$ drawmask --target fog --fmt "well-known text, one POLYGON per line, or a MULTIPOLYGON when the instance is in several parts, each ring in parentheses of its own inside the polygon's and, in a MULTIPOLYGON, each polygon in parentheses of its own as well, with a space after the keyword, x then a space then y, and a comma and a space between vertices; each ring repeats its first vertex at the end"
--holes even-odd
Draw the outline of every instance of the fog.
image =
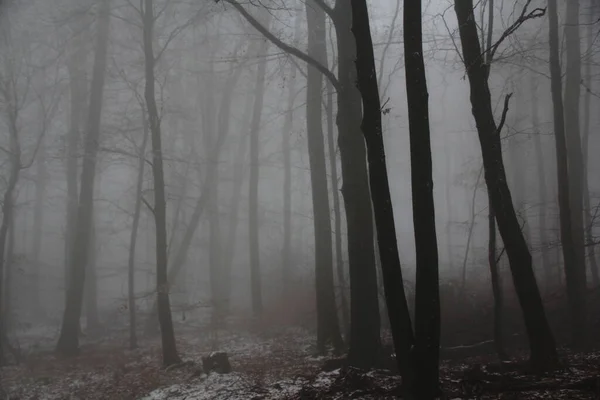
MULTIPOLYGON (((394 331, 387 288, 380 227, 369 206, 379 210, 372 175, 369 198, 366 172, 373 164, 361 137, 356 151, 337 137, 346 117, 347 131, 360 132, 360 115, 339 111, 345 99, 337 96, 343 81, 339 43, 342 30, 354 40, 343 15, 350 6, 334 6, 335 1, 299 0, 216 1, 202 0, 5 0, 0 7, 0 189, 2 200, 0 239, 2 266, 0 363, 17 364, 41 350, 71 356, 99 343, 154 349, 153 363, 171 365, 192 357, 187 338, 205 338, 212 351, 227 351, 237 369, 236 351, 226 345, 229 335, 240 335, 245 342, 276 329, 300 328, 312 348, 307 352, 323 354, 324 345, 336 347, 336 334, 323 333, 324 320, 334 318, 351 366, 374 367, 362 355, 376 350, 351 343, 363 325, 375 324, 376 348, 394 331), (289 46, 330 70, 335 82, 289 50, 289 46), (167 354, 173 330, 179 352, 167 354)), ((573 307, 574 287, 589 288, 590 313, 597 305, 597 259, 598 159, 592 155, 600 148, 596 67, 598 23, 594 3, 582 0, 569 17, 566 2, 558 2, 558 40, 564 102, 570 185, 560 192, 561 167, 557 167, 556 96, 553 101, 547 1, 537 0, 489 0, 475 3, 474 15, 481 47, 491 55, 486 39, 495 45, 487 79, 507 183, 516 215, 533 262, 533 271, 559 346, 570 342, 568 307, 573 307), (585 253, 583 287, 567 271, 565 247, 585 253), (561 234, 560 193, 571 200, 572 247, 561 234), (564 22, 577 14, 574 26, 564 22)), ((494 312, 505 308, 505 337, 519 336, 518 349, 527 348, 520 308, 525 304, 513 285, 513 277, 527 267, 511 255, 500 216, 495 249, 503 306, 491 285, 488 187, 494 175, 484 170, 472 88, 453 1, 428 0, 422 3, 423 54, 427 82, 433 190, 437 266, 441 309, 441 350, 496 339, 494 312)), ((405 63, 404 2, 367 0, 381 110, 383 139, 400 264, 407 302, 418 334, 418 249, 415 228, 429 223, 413 219, 413 171, 421 160, 412 159, 405 63)), ((74 398, 137 398, 158 386, 125 395, 74 398)), ((585 329, 597 333, 596 317, 585 329)), ((353 85, 361 80, 351 71, 353 85)))

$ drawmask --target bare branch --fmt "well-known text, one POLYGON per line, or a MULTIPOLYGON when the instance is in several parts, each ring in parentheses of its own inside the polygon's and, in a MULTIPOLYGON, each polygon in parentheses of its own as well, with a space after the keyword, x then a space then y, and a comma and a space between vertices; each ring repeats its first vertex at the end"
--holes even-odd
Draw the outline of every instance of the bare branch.
POLYGON ((306 62, 321 72, 328 79, 329 79, 337 91, 340 91, 340 85, 334 73, 313 58, 298 49, 286 44, 274 35, 251 15, 246 9, 235 0, 222 0, 225 2, 229 3, 257 30, 276 46, 284 51, 289 53, 306 62))
POLYGON ((508 110, 509 110, 509 101, 512 95, 512 93, 510 93, 505 96, 504 106, 502 114, 501 119, 496 130, 496 134, 500 134, 503 127, 505 123, 508 110))

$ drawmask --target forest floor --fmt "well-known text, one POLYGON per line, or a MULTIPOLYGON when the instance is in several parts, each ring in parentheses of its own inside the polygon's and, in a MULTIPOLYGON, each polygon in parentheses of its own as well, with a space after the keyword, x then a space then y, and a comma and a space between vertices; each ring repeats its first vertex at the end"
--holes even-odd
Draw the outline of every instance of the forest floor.
MULTIPOLYGON (((399 398, 399 378, 393 373, 383 370, 364 372, 350 368, 336 369, 327 372, 322 369, 326 358, 314 356, 314 337, 303 329, 282 329, 260 334, 239 331, 235 334, 222 332, 218 337, 200 336, 200 328, 185 324, 177 327, 179 352, 186 364, 176 368, 164 369, 160 367, 160 342, 156 339, 143 339, 138 350, 127 349, 126 333, 106 335, 102 340, 84 341, 80 355, 74 358, 63 358, 56 355, 51 347, 55 334, 47 332, 38 338, 35 348, 26 349, 19 365, 6 367, 1 370, 1 383, 5 398, 16 400, 94 399, 193 400, 285 400, 308 399, 388 399, 399 398), (218 350, 228 352, 233 371, 228 374, 203 374, 201 357, 218 350)), ((566 356, 569 367, 546 375, 530 374, 518 366, 522 363, 500 364, 490 356, 443 363, 441 377, 444 394, 446 399, 600 399, 600 352, 566 356)))

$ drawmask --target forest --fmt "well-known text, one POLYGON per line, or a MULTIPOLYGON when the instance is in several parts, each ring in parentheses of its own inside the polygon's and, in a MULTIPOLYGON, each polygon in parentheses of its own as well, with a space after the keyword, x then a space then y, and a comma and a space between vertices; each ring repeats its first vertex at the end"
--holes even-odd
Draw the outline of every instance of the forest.
POLYGON ((600 0, 0 0, 0 400, 110 399, 171 400, 452 399, 600 399, 600 250, 600 174, 600 159, 594 158, 600 143, 600 68, 595 60, 600 49, 600 0))

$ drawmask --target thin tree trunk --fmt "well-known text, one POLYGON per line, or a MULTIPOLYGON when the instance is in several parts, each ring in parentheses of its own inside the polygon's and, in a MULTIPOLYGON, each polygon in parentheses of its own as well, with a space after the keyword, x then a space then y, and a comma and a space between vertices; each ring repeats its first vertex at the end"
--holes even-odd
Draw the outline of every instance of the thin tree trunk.
POLYGON ((32 304, 34 315, 39 317, 44 315, 44 308, 41 301, 40 296, 41 287, 40 282, 40 275, 41 253, 44 222, 44 216, 45 194, 47 181, 46 148, 45 140, 42 138, 37 156, 36 165, 35 203, 33 225, 33 240, 32 247, 33 269, 32 281, 33 293, 31 293, 32 299, 32 304))
MULTIPOLYGON (((225 288, 226 310, 230 310, 232 288, 231 279, 231 271, 237 246, 237 236, 239 217, 239 209, 241 201, 241 196, 244 179, 246 175, 246 168, 248 156, 248 140, 246 132, 242 129, 240 133, 239 141, 234 160, 233 189, 229 206, 228 235, 228 248, 223 267, 225 271, 225 288)), ((249 95, 245 107, 242 121, 245 123, 250 120, 250 115, 253 101, 249 95)))
POLYGON ((342 222, 340 200, 338 185, 337 159, 334 135, 333 93, 333 87, 328 81, 326 86, 327 94, 327 137, 331 176, 334 217, 334 233, 336 261, 336 270, 339 288, 339 293, 341 312, 341 317, 343 332, 349 334, 350 328, 349 313, 346 294, 346 282, 343 257, 342 244, 342 222))
POLYGON ((13 328, 13 319, 14 315, 12 309, 13 287, 15 244, 15 220, 17 215, 16 208, 13 210, 13 214, 9 223, 8 235, 6 243, 5 280, 4 284, 5 288, 4 295, 4 307, 2 311, 5 316, 5 324, 3 325, 4 331, 1 333, 4 338, 8 338, 8 335, 13 328))
MULTIPOLYGON (((296 94, 297 80, 297 69, 295 63, 291 63, 289 75, 287 105, 283 130, 282 144, 283 160, 283 212, 284 216, 283 227, 282 267, 282 299, 287 301, 291 289, 292 267, 291 241, 292 231, 292 220, 291 216, 292 204, 292 190, 291 159, 292 155, 291 142, 292 133, 294 128, 294 107, 296 94)), ((295 14, 295 22, 294 43, 297 47, 300 37, 302 16, 299 12, 295 14)))
POLYGON ((84 291, 86 324, 86 329, 88 333, 93 333, 98 330, 100 325, 98 313, 97 298, 97 275, 96 271, 97 243, 97 229, 96 216, 94 211, 92 211, 92 218, 90 230, 90 239, 88 260, 86 268, 86 274, 84 291))
POLYGON ((533 129, 533 140, 536 163, 538 184, 539 200, 538 224, 541 247, 541 259, 545 276, 545 284, 546 290, 550 290, 552 283, 552 274, 548 250, 547 222, 548 192, 546 174, 544 164, 544 158, 543 149, 541 141, 541 133, 539 130, 539 118, 538 113, 539 109, 538 104, 537 82, 531 77, 531 108, 532 106, 531 114, 533 129))
POLYGON ((81 315, 86 267, 88 261, 90 238, 90 233, 96 164, 96 159, 99 143, 103 96, 110 20, 110 0, 102 0, 99 5, 96 50, 90 96, 90 100, 81 177, 81 184, 75 230, 70 254, 68 267, 70 278, 67 290, 66 303, 60 337, 57 346, 59 352, 66 355, 74 355, 78 353, 79 341, 79 323, 81 315))
POLYGON ((169 287, 167 273, 167 237, 165 188, 160 120, 155 97, 155 57, 153 48, 154 34, 154 24, 155 20, 153 0, 145 0, 143 10, 143 32, 145 67, 145 98, 148 114, 152 148, 152 167, 154 187, 154 200, 153 213, 155 221, 156 235, 156 282, 159 325, 161 330, 162 354, 164 367, 180 363, 181 361, 177 352, 169 298, 169 287))
MULTIPOLYGON (((491 195, 488 189, 488 232, 489 236, 488 245, 488 260, 490 271, 494 304, 494 341, 497 354, 500 360, 506 360, 507 356, 505 350, 503 332, 503 297, 501 281, 498 266, 498 261, 496 251, 497 238, 496 231, 496 218, 491 195)), ((494 22, 494 0, 489 0, 487 5, 488 9, 488 26, 486 40, 486 46, 489 50, 492 46, 494 22)), ((492 57, 491 52, 487 52, 485 58, 487 66, 492 64, 492 57)))
MULTIPOLYGON (((569 105, 570 111, 564 107, 562 95, 562 83, 559 50, 558 17, 556 0, 548 0, 550 59, 551 84, 552 92, 557 164, 558 194, 560 217, 560 226, 567 291, 572 321, 572 333, 573 345, 583 345, 585 320, 585 265, 583 255, 583 242, 576 237, 578 230, 581 226, 581 204, 573 206, 573 201, 581 200, 581 194, 574 196, 571 192, 582 188, 576 184, 572 185, 571 180, 579 180, 581 157, 575 159, 578 161, 570 160, 570 155, 581 156, 581 150, 569 149, 569 139, 571 146, 580 146, 578 139, 578 117, 573 115, 573 106, 578 111, 577 105, 569 105), (570 128, 568 133, 566 128, 570 122, 577 125, 570 128), (579 224, 572 219, 578 215, 579 224), (574 207, 580 211, 577 215, 573 210, 574 207), (577 134, 577 138, 572 137, 577 134)), ((568 89, 569 84, 577 86, 577 98, 579 90, 579 81, 573 82, 573 71, 568 72, 569 79, 566 86, 570 93, 564 97, 569 101, 575 95, 572 88, 568 89)), ((572 65, 573 60, 569 60, 567 69, 571 70, 576 67, 572 65)), ((567 41, 568 46, 573 46, 572 39, 567 41)), ((567 31, 571 37, 574 33, 567 31)), ((575 50, 567 48, 572 53, 575 50)), ((569 16, 572 22, 573 16, 569 16)))
MULTIPOLYGON (((309 64, 307 82, 307 102, 306 111, 308 147, 311 180, 315 245, 315 265, 317 316, 317 345, 319 352, 323 355, 327 343, 331 343, 337 351, 341 351, 343 344, 340 331, 335 302, 335 294, 333 278, 332 237, 325 155, 325 149, 322 122, 322 74, 309 64)), ((321 8, 316 6, 313 0, 307 0, 306 9, 308 28, 308 54, 321 63, 325 63, 327 58, 326 51, 325 13, 321 8)))
MULTIPOLYGON (((267 62, 266 53, 270 44, 266 40, 261 43, 258 54, 261 59, 259 64, 254 92, 253 114, 250 129, 250 168, 249 191, 249 240, 251 280, 251 295, 253 315, 258 318, 263 313, 262 289, 260 263, 260 257, 258 207, 259 163, 259 137, 265 87, 266 66, 267 62)), ((270 18, 269 13, 263 25, 269 26, 270 18)))
POLYGON ((130 237, 130 242, 128 258, 128 292, 129 324, 129 344, 131 349, 137 348, 136 319, 135 282, 135 260, 138 230, 141 213, 143 184, 145 167, 145 156, 149 133, 148 122, 145 110, 142 107, 142 114, 143 136, 142 143, 139 150, 138 169, 137 167, 138 174, 136 182, 136 195, 134 207, 134 212, 130 237))
POLYGON ((377 235, 384 279, 386 301, 398 367, 406 383, 411 381, 412 373, 409 358, 409 352, 414 341, 409 312, 405 296, 397 243, 397 239, 387 171, 381 121, 381 107, 378 89, 367 5, 365 0, 351 0, 352 14, 352 30, 356 43, 356 56, 357 80, 363 103, 363 118, 361 126, 367 146, 367 157, 369 165, 369 179, 377 229, 377 235))
POLYGON ((530 355, 532 364, 537 369, 553 368, 557 365, 558 359, 553 335, 549 326, 533 270, 532 259, 513 206, 511 193, 506 180, 506 175, 503 163, 499 130, 494 119, 488 82, 489 67, 481 57, 482 51, 477 32, 472 0, 455 0, 455 9, 458 21, 464 62, 467 67, 467 74, 469 79, 472 110, 476 123, 481 147, 485 173, 485 178, 501 236, 508 256, 514 284, 523 313, 531 351, 530 355))
POLYGON ((415 340, 413 359, 415 379, 413 390, 418 397, 424 399, 434 399, 440 395, 439 380, 440 313, 438 250, 433 189, 433 172, 430 136, 428 91, 423 57, 421 4, 420 0, 404 3, 404 47, 410 142, 413 219, 416 251, 415 340))
POLYGON ((82 43, 81 33, 75 37, 72 53, 67 64, 69 76, 70 99, 69 126, 67 141, 66 168, 67 197, 66 208, 67 221, 65 239, 65 292, 69 286, 70 273, 69 270, 70 261, 76 228, 77 211, 79 202, 78 185, 78 156, 81 137, 81 129, 84 122, 84 115, 86 88, 86 75, 83 67, 85 59, 85 51, 82 43))

